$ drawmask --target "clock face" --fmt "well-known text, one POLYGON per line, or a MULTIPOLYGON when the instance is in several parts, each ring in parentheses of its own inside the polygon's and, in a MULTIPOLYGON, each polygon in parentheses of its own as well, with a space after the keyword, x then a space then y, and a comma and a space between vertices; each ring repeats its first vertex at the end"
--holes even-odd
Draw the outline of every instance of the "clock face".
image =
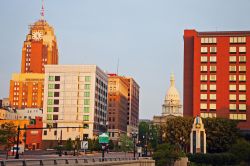
POLYGON ((37 41, 41 40, 43 35, 42 32, 37 31, 33 31, 32 34, 32 40, 33 38, 36 42, 37 41))

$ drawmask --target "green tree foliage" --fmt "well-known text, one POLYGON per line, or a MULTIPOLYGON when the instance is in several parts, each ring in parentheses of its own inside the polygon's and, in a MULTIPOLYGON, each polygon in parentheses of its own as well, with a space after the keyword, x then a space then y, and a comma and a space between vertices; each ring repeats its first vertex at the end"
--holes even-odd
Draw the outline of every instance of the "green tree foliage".
POLYGON ((9 122, 11 123, 7 123, 3 124, 1 128, 0 129, 0 144, 5 146, 6 151, 7 150, 11 150, 10 149, 15 143, 15 139, 17 135, 17 130, 15 125, 13 124, 15 123, 9 122))
POLYGON ((114 143, 111 139, 109 142, 109 147, 108 145, 109 149, 109 150, 113 150, 114 148, 114 143))
POLYGON ((237 122, 232 120, 219 118, 205 118, 207 119, 203 119, 204 126, 206 131, 207 139, 207 152, 212 153, 216 153, 225 152, 229 150, 234 143, 236 143, 236 141, 239 135, 239 130, 237 127, 237 122))
POLYGON ((162 144, 158 146, 156 151, 154 152, 153 157, 153 158, 156 162, 156 166, 169 166, 173 165, 176 160, 180 159, 180 158, 182 155, 179 150, 178 147, 178 146, 167 144, 162 144))
POLYGON ((234 144, 230 150, 230 152, 236 156, 239 161, 243 161, 244 162, 250 164, 250 143, 243 139, 239 139, 236 144, 234 144))
POLYGON ((126 134, 122 134, 120 137, 121 146, 121 150, 126 153, 126 152, 131 151, 132 151, 133 147, 133 143, 131 138, 129 138, 126 134))
POLYGON ((69 151, 73 150, 73 143, 70 137, 66 142, 65 149, 69 151))

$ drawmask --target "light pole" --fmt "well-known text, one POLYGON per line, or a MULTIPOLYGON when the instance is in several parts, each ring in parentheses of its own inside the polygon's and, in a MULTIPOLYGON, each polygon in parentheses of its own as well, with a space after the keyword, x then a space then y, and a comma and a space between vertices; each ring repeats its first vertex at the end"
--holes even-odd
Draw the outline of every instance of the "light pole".
POLYGON ((135 160, 136 150, 136 139, 138 134, 136 133, 138 132, 133 132, 131 133, 132 135, 134 147, 134 158, 135 160))

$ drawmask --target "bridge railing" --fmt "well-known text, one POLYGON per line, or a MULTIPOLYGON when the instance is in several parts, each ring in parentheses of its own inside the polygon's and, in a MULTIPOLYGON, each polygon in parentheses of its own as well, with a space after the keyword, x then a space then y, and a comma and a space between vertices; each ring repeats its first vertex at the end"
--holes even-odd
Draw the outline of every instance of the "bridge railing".
POLYGON ((103 162, 128 161, 131 160, 138 160, 138 158, 119 158, 121 157, 115 158, 104 158, 104 161, 102 161, 102 158, 100 157, 96 158, 96 157, 94 158, 65 158, 47 159, 19 159, 1 160, 0 162, 0 166, 45 166, 50 165, 48 166, 57 165, 57 166, 64 165, 70 165, 74 164, 75 165, 80 164, 82 165, 90 163, 103 162))

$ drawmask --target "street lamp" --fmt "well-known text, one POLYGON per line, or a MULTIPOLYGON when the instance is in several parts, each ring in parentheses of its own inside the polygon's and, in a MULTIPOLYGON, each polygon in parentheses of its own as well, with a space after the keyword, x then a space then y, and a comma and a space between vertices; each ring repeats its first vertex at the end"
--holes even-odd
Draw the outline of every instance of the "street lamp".
POLYGON ((133 139, 134 149, 134 158, 135 160, 136 148, 136 139, 138 134, 136 133, 138 132, 132 132, 131 134, 133 139))

